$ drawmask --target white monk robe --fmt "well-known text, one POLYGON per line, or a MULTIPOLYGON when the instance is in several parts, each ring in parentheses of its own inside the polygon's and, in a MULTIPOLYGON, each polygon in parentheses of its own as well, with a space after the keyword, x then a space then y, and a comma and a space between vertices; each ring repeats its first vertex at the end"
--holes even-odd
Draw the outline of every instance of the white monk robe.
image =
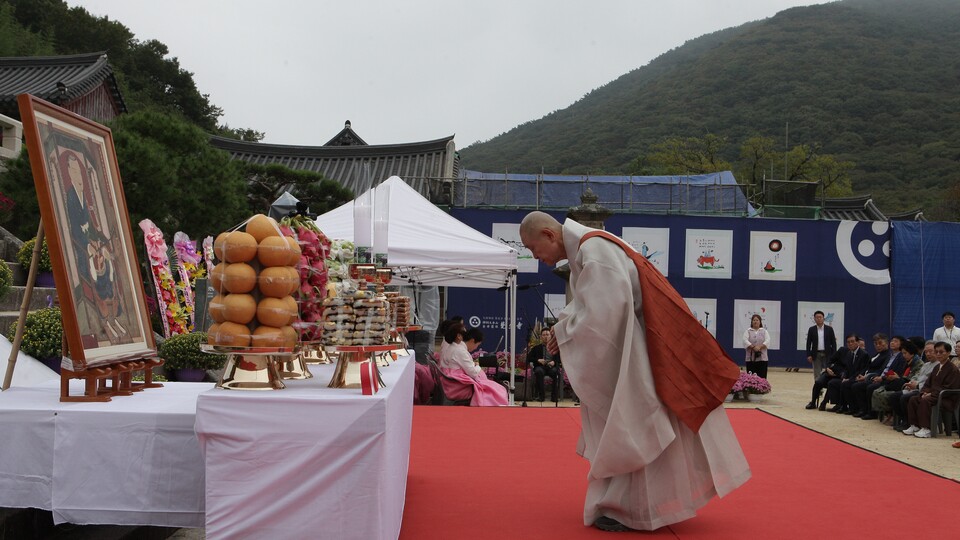
MULTIPOLYGON (((697 434, 691 431, 657 398, 648 358, 639 282, 635 265, 616 244, 601 238, 590 238, 580 247, 581 236, 593 230, 569 219, 563 224, 563 239, 571 271, 570 284, 572 299, 553 328, 569 379, 581 402, 582 429, 577 452, 590 461, 583 523, 590 526, 600 516, 608 516, 633 529, 651 530, 693 517, 714 495, 724 496, 750 478, 749 468, 722 405, 709 413, 697 434)), ((697 347, 696 343, 678 343, 677 347, 697 347)))

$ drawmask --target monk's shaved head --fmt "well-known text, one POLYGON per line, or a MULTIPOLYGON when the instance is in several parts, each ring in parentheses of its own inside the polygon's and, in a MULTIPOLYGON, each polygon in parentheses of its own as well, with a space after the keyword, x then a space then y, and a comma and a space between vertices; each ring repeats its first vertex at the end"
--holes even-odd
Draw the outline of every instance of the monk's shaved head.
POLYGON ((525 216, 520 225, 520 237, 527 236, 543 229, 549 229, 559 231, 562 229, 562 225, 552 216, 544 212, 538 211, 534 211, 525 216))
POLYGON ((525 216, 520 225, 520 236, 523 244, 535 258, 551 265, 555 264, 566 257, 562 231, 564 227, 555 218, 545 212, 535 211, 525 216))

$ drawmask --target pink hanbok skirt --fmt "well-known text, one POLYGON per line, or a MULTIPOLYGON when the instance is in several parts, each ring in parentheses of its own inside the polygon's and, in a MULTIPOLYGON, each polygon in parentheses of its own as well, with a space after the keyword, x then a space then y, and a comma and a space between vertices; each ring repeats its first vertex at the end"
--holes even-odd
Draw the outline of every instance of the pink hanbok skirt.
POLYGON ((504 406, 508 404, 507 392, 504 386, 494 381, 488 380, 483 372, 479 373, 478 378, 474 379, 467 374, 462 369, 448 368, 441 368, 442 373, 457 381, 442 380, 444 391, 448 398, 454 400, 465 399, 472 387, 473 391, 470 406, 504 406))
POLYGON ((419 404, 424 405, 430 403, 430 399, 434 389, 435 384, 431 370, 427 365, 415 363, 415 372, 414 405, 419 404))

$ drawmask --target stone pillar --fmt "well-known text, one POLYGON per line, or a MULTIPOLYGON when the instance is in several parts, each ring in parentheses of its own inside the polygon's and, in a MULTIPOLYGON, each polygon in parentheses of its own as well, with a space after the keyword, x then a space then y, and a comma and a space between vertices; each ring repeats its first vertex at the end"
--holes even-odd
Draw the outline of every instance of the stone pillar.
MULTIPOLYGON (((584 193, 580 196, 581 202, 580 206, 571 207, 567 212, 567 217, 576 221, 585 226, 600 229, 605 229, 604 222, 613 212, 598 204, 598 196, 588 187, 584 193)), ((563 265, 553 270, 554 274, 559 276, 567 282, 569 279, 570 271, 568 265, 563 265)), ((571 300, 569 284, 566 289, 567 303, 571 300)))
POLYGON ((597 204, 598 196, 588 187, 585 192, 581 195, 581 205, 569 209, 567 213, 567 217, 574 220, 583 225, 594 228, 600 229, 604 229, 604 222, 613 213, 601 205, 597 204))

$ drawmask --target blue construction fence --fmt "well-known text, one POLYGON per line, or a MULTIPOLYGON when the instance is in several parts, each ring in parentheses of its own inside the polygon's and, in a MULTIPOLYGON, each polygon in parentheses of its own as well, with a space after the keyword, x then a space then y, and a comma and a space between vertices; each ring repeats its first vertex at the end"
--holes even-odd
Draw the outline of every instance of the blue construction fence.
MULTIPOLYGON (((741 337, 752 313, 760 313, 775 342, 768 353, 771 367, 808 367, 803 342, 816 310, 822 310, 843 344, 842 335, 853 332, 867 339, 876 332, 894 335, 931 337, 945 310, 960 312, 960 280, 954 275, 960 261, 956 239, 960 237, 960 224, 917 222, 867 222, 624 214, 608 217, 605 229, 624 238, 666 272, 668 280, 688 302, 699 321, 706 326, 735 361, 742 365, 745 355, 741 337)), ((521 350, 532 326, 550 315, 546 302, 556 311, 563 305, 565 282, 544 265, 537 263, 522 249, 518 279, 518 340, 521 350)), ((492 350, 504 335, 504 291, 450 287, 447 298, 447 316, 462 315, 469 324, 482 327, 485 334, 484 348, 492 350)), ((527 210, 452 209, 451 215, 482 232, 521 249, 517 237, 509 233, 517 228, 527 210)), ((557 212, 554 216, 562 222, 565 214, 557 212)), ((677 346, 699 347, 696 342, 677 346)))

